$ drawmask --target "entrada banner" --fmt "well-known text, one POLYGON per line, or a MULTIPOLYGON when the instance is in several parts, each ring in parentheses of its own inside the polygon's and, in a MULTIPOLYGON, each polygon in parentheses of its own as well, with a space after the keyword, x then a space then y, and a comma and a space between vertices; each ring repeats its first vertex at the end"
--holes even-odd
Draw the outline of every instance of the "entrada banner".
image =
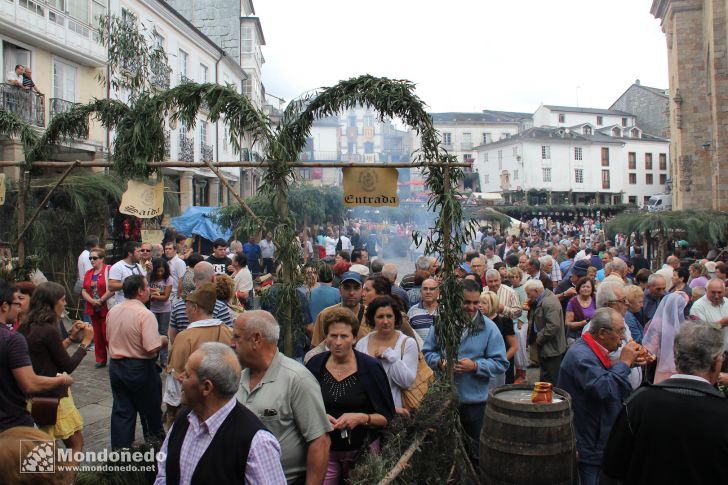
POLYGON ((363 205, 374 206, 399 206, 399 198, 397 194, 398 171, 394 168, 370 168, 343 168, 343 180, 344 202, 345 206, 359 206, 363 205))
POLYGON ((162 214, 163 210, 164 196, 164 184, 162 180, 155 185, 149 185, 143 182, 129 180, 127 190, 123 193, 120 208, 122 214, 132 215, 143 219, 156 217, 162 214))

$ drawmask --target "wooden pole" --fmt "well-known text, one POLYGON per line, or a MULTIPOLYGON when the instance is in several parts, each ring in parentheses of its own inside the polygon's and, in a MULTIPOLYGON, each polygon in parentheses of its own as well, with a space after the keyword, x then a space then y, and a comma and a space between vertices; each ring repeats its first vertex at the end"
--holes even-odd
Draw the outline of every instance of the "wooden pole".
MULTIPOLYGON (((18 252, 20 256, 20 247, 19 245, 24 235, 43 209, 53 193, 67 177, 80 161, 75 161, 68 167, 59 179, 50 189, 40 204, 36 208, 29 220, 19 232, 16 239, 15 244, 18 245, 18 252)), ((23 217, 25 207, 23 203, 23 217)), ((18 211, 20 217, 20 206, 18 211)))
POLYGON ((222 176, 217 168, 212 165, 212 162, 205 161, 205 163, 208 167, 218 178, 225 188, 231 192, 233 196, 240 204, 251 217, 255 219, 258 224, 262 224, 262 221, 256 216, 252 210, 248 205, 240 196, 229 184, 227 180, 222 176))
POLYGON ((430 432, 430 428, 424 433, 416 438, 400 458, 395 466, 379 481, 377 485, 390 485, 403 470, 409 465, 409 461, 417 450, 418 450, 425 437, 430 432))
MULTIPOLYGON (((351 162, 330 162, 332 163, 290 161, 288 166, 304 168, 413 168, 426 166, 425 164, 405 163, 373 163, 351 162)), ((268 162, 223 161, 213 164, 218 168, 267 168, 272 165, 268 162)), ((204 169, 209 167, 204 163, 195 163, 176 161, 168 161, 164 162, 150 162, 147 166, 157 168, 195 168, 204 169)), ((44 161, 32 162, 34 168, 66 168, 74 162, 44 161)), ((84 168, 114 168, 111 162, 100 161, 84 161, 78 162, 78 166, 84 168)), ((11 161, 0 161, 0 168, 7 167, 24 166, 25 162, 11 161)), ((473 163, 456 163, 448 165, 454 167, 471 168, 473 163)))

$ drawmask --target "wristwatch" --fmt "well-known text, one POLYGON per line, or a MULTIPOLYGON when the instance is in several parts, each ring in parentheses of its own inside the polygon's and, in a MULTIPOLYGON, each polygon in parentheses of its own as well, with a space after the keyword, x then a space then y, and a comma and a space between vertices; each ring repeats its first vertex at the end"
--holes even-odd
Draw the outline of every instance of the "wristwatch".
POLYGON ((80 344, 79 347, 81 349, 85 351, 85 352, 89 352, 89 345, 80 344))

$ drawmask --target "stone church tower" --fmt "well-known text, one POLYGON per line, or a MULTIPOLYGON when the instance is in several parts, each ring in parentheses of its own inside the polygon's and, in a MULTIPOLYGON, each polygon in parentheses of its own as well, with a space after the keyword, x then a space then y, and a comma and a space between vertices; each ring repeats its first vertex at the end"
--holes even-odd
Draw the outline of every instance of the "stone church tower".
POLYGON ((728 83, 728 0, 653 0, 651 13, 662 22, 662 29, 666 36, 668 51, 671 147, 670 151, 672 156, 671 171, 673 202, 673 209, 703 209, 728 210, 728 83))

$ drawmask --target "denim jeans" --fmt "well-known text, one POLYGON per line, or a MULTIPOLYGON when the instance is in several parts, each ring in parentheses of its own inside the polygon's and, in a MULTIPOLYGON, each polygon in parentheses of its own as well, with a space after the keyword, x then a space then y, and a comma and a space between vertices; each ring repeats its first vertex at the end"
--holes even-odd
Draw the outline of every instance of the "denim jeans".
MULTIPOLYGON (((162 312, 158 313, 154 313, 158 323, 158 331, 159 335, 166 336, 168 335, 168 330, 170 319, 171 312, 162 312)), ((166 368, 168 353, 168 346, 160 348, 159 357, 160 364, 163 369, 166 368)))
POLYGON ((601 472, 601 467, 597 465, 583 463, 579 462, 578 465, 579 485, 599 485, 600 476, 601 472))
POLYGON ((113 400, 110 431, 112 449, 127 448, 133 444, 136 424, 137 413, 139 414, 145 440, 164 439, 164 430, 162 425, 161 402, 161 381, 155 359, 111 359, 109 366, 109 374, 113 400))
POLYGON ((470 459, 477 470, 479 459, 479 442, 482 425, 483 425, 486 402, 482 403, 462 404, 459 405, 459 411, 460 421, 466 435, 466 450, 470 459))

